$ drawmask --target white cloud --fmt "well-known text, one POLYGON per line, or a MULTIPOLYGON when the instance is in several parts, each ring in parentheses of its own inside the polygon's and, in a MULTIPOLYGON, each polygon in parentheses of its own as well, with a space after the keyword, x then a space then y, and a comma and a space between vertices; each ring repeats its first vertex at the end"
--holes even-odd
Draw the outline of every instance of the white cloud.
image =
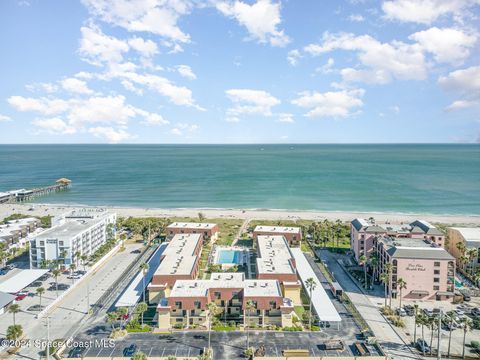
POLYGON ((350 21, 355 22, 361 22, 365 21, 365 19, 362 15, 358 14, 351 14, 348 18, 350 21))
POLYGON ((432 28, 412 34, 408 38, 418 42, 423 49, 433 54, 436 61, 439 62, 455 64, 462 63, 470 54, 469 48, 473 47, 477 40, 477 36, 467 34, 459 30, 451 28, 442 28, 432 27, 432 28))
POLYGON ((177 65, 176 68, 179 74, 184 77, 191 80, 195 80, 197 78, 190 66, 186 65, 177 65))
POLYGON ((473 66, 468 68, 454 71, 445 76, 439 77, 438 83, 446 90, 458 92, 462 98, 462 99, 455 101, 447 107, 447 110, 457 110, 476 106, 480 106, 480 66, 473 66))
POLYGON ((76 78, 68 78, 61 81, 60 82, 61 85, 63 89, 67 91, 72 93, 83 94, 91 94, 94 92, 90 89, 89 89, 86 82, 82 80, 80 80, 76 78))
POLYGON ((83 60, 93 65, 100 66, 105 64, 118 63, 123 62, 123 54, 129 51, 129 45, 124 41, 111 36, 105 35, 98 26, 92 24, 80 28, 82 36, 80 43, 79 53, 83 60))
POLYGON ((13 120, 8 116, 1 114, 0 115, 0 122, 8 122, 13 120))
POLYGON ((249 89, 231 89, 226 91, 227 96, 235 105, 227 110, 227 118, 238 117, 243 114, 250 115, 255 115, 272 116, 272 107, 280 104, 280 100, 265 91, 249 89))
POLYGON ((12 96, 7 99, 9 104, 19 111, 25 112, 29 111, 41 113, 43 115, 53 115, 68 111, 69 105, 67 101, 61 99, 37 98, 30 98, 19 96, 12 96))
POLYGON ((151 125, 168 125, 170 122, 166 120, 160 115, 156 113, 150 113, 146 111, 138 109, 135 111, 140 115, 144 117, 145 121, 146 124, 151 125))
POLYGON ((32 120, 32 124, 38 127, 43 131, 47 132, 51 134, 73 134, 77 132, 76 128, 67 124, 65 121, 57 117, 53 117, 55 118, 39 119, 32 120))
POLYGON ((139 37, 135 37, 128 40, 128 45, 139 53, 144 57, 146 58, 150 58, 157 54, 158 52, 158 48, 156 43, 151 40, 144 40, 143 38, 139 37))
POLYGON ((278 115, 278 122, 287 123, 293 123, 295 122, 293 116, 293 114, 287 113, 281 113, 279 114, 278 115))
POLYGON ((56 84, 50 83, 32 83, 34 84, 29 84, 25 86, 28 91, 34 92, 39 91, 43 91, 49 93, 53 93, 57 91, 58 91, 58 87, 56 84))
POLYGON ((225 120, 226 122, 235 123, 241 122, 240 121, 240 119, 238 117, 234 116, 228 116, 225 120))
POLYGON ((258 0, 252 5, 239 0, 232 1, 224 1, 217 3, 217 9, 225 15, 236 19, 242 25, 246 27, 251 37, 261 43, 269 43, 273 46, 286 46, 290 41, 289 37, 284 32, 284 30, 279 30, 278 27, 281 23, 281 4, 268 0, 258 0))
POLYGON ((197 130, 200 127, 196 124, 178 123, 175 127, 171 129, 171 133, 178 136, 182 136, 187 133, 191 133, 197 130))
POLYGON ((132 138, 134 137, 124 129, 115 129, 111 127, 93 127, 88 130, 88 132, 99 138, 106 139, 108 143, 118 143, 132 138))
POLYGON ((397 20, 404 22, 412 22, 424 24, 430 24, 443 16, 452 15, 456 18, 460 18, 464 16, 468 8, 479 4, 478 0, 392 0, 388 1, 384 1, 382 5, 382 9, 388 19, 397 20))
POLYGON ((299 107, 311 109, 305 116, 310 117, 347 117, 352 115, 352 110, 363 106, 363 102, 360 98, 364 95, 364 89, 354 89, 352 90, 332 91, 323 93, 306 91, 299 93, 300 97, 292 101, 292 104, 299 106, 299 107))
POLYGON ((359 61, 365 67, 361 69, 348 68, 343 70, 342 74, 345 81, 361 81, 381 83, 387 83, 393 78, 404 80, 422 80, 426 78, 427 70, 424 55, 422 51, 422 47, 418 44, 408 44, 398 41, 393 41, 390 43, 382 43, 368 35, 356 36, 350 33, 342 33, 336 34, 324 33, 321 44, 311 44, 303 48, 305 52, 314 56, 318 56, 338 49, 349 51, 357 51, 359 61))
POLYGON ((190 36, 182 31, 178 26, 177 22, 180 17, 190 12, 192 5, 192 1, 188 0, 141 0, 137 1, 123 0, 82 0, 91 14, 108 23, 122 27, 127 30, 133 32, 148 32, 159 35, 176 42, 190 42, 190 36))
POLYGON ((293 49, 295 50, 290 50, 287 55, 287 59, 290 64, 290 65, 295 66, 298 64, 300 58, 302 57, 300 51, 297 49, 293 49))
POLYGON ((334 59, 332 58, 328 58, 327 62, 323 65, 321 67, 317 67, 315 70, 316 72, 324 74, 328 74, 333 72, 334 70, 332 69, 335 63, 334 59))

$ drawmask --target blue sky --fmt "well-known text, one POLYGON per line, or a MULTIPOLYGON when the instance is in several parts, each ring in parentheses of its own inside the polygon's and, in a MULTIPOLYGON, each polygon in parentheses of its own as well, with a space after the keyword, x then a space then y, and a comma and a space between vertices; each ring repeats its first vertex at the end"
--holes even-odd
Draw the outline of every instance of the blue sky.
POLYGON ((72 1, 50 0, 5 0, 0 3, 0 143, 333 143, 480 142, 480 2, 476 0, 353 0, 347 1, 281 0, 92 0, 72 1))

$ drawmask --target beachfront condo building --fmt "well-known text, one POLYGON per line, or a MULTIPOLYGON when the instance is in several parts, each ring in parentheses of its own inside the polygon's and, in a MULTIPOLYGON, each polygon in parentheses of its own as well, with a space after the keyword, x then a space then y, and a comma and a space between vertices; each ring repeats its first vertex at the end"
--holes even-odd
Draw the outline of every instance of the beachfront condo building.
POLYGON ((161 255, 160 264, 155 271, 151 282, 148 287, 149 293, 149 302, 158 303, 163 298, 168 298, 177 280, 191 280, 196 279, 199 271, 200 258, 203 242, 202 234, 177 234, 169 241, 168 245, 161 255))
POLYGON ((116 218, 116 214, 107 211, 103 209, 93 208, 86 208, 72 211, 54 219, 51 228, 33 237, 30 241, 30 264, 31 268, 41 268, 54 261, 60 261, 60 265, 66 266, 77 261, 75 253, 88 256, 92 254, 102 245, 107 241, 110 232, 114 237, 116 218))
POLYGON ((180 234, 201 234, 203 241, 215 241, 218 237, 219 228, 217 224, 210 223, 176 222, 171 224, 167 228, 167 237, 171 238, 175 235, 180 234))
POLYGON ((300 298, 301 286, 297 273, 295 260, 285 237, 280 235, 261 235, 256 238, 257 257, 256 261, 257 269, 257 279, 272 279, 276 280, 281 284, 284 296, 292 300, 295 305, 301 305, 302 303, 300 298))
POLYGON ((412 238, 401 238, 378 236, 373 239, 373 250, 378 257, 378 266, 372 271, 375 279, 380 279, 380 274, 386 272, 386 265, 391 263, 391 272, 390 279, 387 283, 387 289, 392 298, 399 298, 401 293, 402 298, 412 300, 441 300, 452 299, 454 295, 455 258, 443 248, 429 240, 412 238), (405 283, 405 288, 400 289, 399 282, 401 278, 405 283))
POLYGON ((283 236, 287 241, 290 247, 299 246, 302 239, 302 232, 300 227, 295 227, 273 226, 259 225, 255 227, 253 233, 253 237, 255 241, 259 236, 271 235, 276 236, 283 236))
POLYGON ((469 274, 473 273, 476 268, 480 267, 480 228, 452 227, 447 229, 448 239, 448 251, 456 258, 457 262, 463 271, 469 274))
POLYGON ((0 243, 3 243, 6 249, 17 248, 24 246, 27 241, 28 236, 29 236, 40 228, 41 222, 38 218, 29 217, 29 218, 18 219, 14 220, 7 221, 6 224, 0 225, 0 243))
POLYGON ((293 307, 301 303, 300 295, 301 285, 296 274, 295 263, 287 242, 283 236, 259 236, 257 240, 257 277, 253 279, 246 279, 244 273, 212 273, 210 279, 197 279, 203 242, 202 234, 177 234, 173 236, 161 256, 161 263, 155 271, 151 282, 148 286, 150 302, 158 304, 157 310, 160 328, 205 326, 208 314, 207 303, 215 302, 224 320, 239 323, 249 322, 258 326, 291 326, 293 307), (247 311, 249 301, 254 304, 254 309, 247 311))
POLYGON ((227 322, 234 321, 240 324, 258 327, 266 327, 270 325, 283 327, 292 325, 294 306, 292 301, 282 295, 280 283, 276 280, 245 279, 244 273, 212 273, 209 280, 177 280, 168 298, 162 299, 157 308, 159 329, 167 329, 173 327, 208 327, 208 309, 207 304, 216 303, 216 315, 223 321, 227 322), (250 303, 252 308, 247 307, 250 303))
POLYGON ((444 234, 433 225, 426 221, 422 220, 416 220, 408 224, 396 224, 384 223, 380 224, 360 218, 356 218, 351 223, 351 248, 357 261, 363 255, 369 257, 373 249, 373 243, 375 238, 381 236, 400 238, 409 238, 423 240, 427 241, 442 247, 444 246, 445 238, 444 234))

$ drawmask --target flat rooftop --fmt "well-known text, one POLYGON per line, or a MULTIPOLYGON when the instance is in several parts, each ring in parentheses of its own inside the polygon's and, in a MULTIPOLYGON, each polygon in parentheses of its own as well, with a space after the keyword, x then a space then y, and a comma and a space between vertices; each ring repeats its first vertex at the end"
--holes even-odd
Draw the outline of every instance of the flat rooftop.
POLYGON ((9 236, 13 234, 11 233, 22 230, 26 225, 29 225, 35 222, 39 222, 40 221, 36 218, 25 218, 21 219, 9 221, 8 220, 8 224, 0 225, 0 237, 9 236))
POLYGON ((259 235, 257 241, 258 246, 257 269, 258 274, 295 274, 296 272, 291 263, 293 256, 287 243, 284 237, 280 235, 259 235))
POLYGON ((170 241, 167 247, 163 252, 162 256, 164 257, 154 274, 156 275, 190 275, 197 258, 194 252, 199 242, 202 242, 201 234, 176 234, 170 241))
POLYGON ((111 213, 103 213, 103 216, 93 217, 82 217, 66 218, 64 222, 51 228, 46 230, 40 234, 35 237, 36 239, 43 240, 49 239, 68 240, 72 238, 94 226, 104 220, 107 215, 111 215, 111 213))
POLYGON ((255 227, 254 232, 259 232, 278 233, 280 234, 285 233, 299 234, 301 230, 300 227, 291 227, 275 226, 271 226, 259 225, 255 227))
POLYGON ((386 248, 386 250, 391 256, 399 258, 425 259, 454 260, 454 257, 451 255, 444 249, 435 244, 420 239, 408 238, 400 238, 382 237, 377 240, 383 243, 386 248))
POLYGON ((480 242, 480 227, 475 228, 459 227, 452 227, 451 229, 458 231, 467 242, 480 242))
POLYGON ((177 280, 171 292, 169 297, 203 297, 207 296, 210 289, 237 289, 242 290, 245 297, 282 297, 280 286, 277 280, 269 280, 245 279, 243 273, 212 273, 210 280, 177 280))
POLYGON ((11 293, 16 293, 29 285, 35 281, 43 275, 49 271, 45 269, 25 269, 27 270, 22 270, 10 278, 6 280, 0 284, 0 292, 11 293))
POLYGON ((184 222, 176 222, 169 225, 168 225, 167 229, 172 228, 196 229, 203 230, 209 230, 213 229, 216 225, 217 224, 211 223, 204 223, 184 222))

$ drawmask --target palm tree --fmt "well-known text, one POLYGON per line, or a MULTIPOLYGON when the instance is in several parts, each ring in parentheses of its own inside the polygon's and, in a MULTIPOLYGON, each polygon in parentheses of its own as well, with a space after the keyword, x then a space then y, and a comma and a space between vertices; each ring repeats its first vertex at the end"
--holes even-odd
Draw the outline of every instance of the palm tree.
POLYGON ((141 302, 137 305, 136 312, 141 314, 141 324, 143 328, 144 322, 144 311, 145 313, 148 309, 148 305, 144 302, 141 302))
POLYGON ((472 321, 469 319, 465 317, 462 321, 463 325, 463 329, 464 333, 463 337, 462 354, 462 359, 465 359, 465 350, 466 334, 470 329, 472 325, 472 321))
POLYGON ((203 222, 205 219, 205 215, 201 212, 199 212, 198 215, 199 222, 203 222))
POLYGON ((68 253, 66 250, 63 250, 60 252, 60 256, 63 260, 63 265, 66 265, 66 257, 68 253))
POLYGON ((389 301, 389 305, 391 309, 392 299, 392 291, 391 286, 392 276, 392 265, 391 263, 387 263, 385 266, 385 271, 388 275, 388 287, 389 301))
POLYGON ((149 269, 149 264, 144 262, 144 263, 141 264, 140 267, 139 267, 143 274, 142 283, 143 281, 143 301, 145 302, 146 297, 145 296, 145 278, 146 274, 149 269))
POLYGON ((12 313, 13 317, 13 324, 15 327, 16 323, 16 319, 15 314, 19 312, 20 312, 20 306, 17 304, 11 304, 8 308, 8 312, 12 313))
POLYGON ((217 305, 213 302, 211 302, 207 304, 208 314, 208 351, 210 351, 211 347, 211 325, 213 317, 217 310, 217 305))
MULTIPOLYGON (((420 314, 416 320, 416 322, 420 324, 421 325, 422 341, 426 343, 425 341, 424 330, 424 326, 427 325, 427 317, 421 314, 420 314)), ((425 355, 425 348, 426 347, 422 346, 422 351, 424 357, 425 355)))
MULTIPOLYGON (((73 273, 76 269, 76 265, 75 263, 71 263, 69 266, 70 271, 70 275, 73 275, 73 273)), ((73 278, 72 281, 73 283, 73 278)))
POLYGON ((470 275, 474 276, 473 275, 475 267, 474 264, 474 260, 477 259, 478 255, 478 250, 475 248, 469 248, 467 251, 467 256, 469 257, 470 267, 470 275))
POLYGON ((402 278, 399 278, 397 281, 397 287, 399 290, 399 296, 400 294, 399 301, 399 306, 401 309, 402 305, 402 290, 405 289, 406 289, 407 285, 406 281, 402 278))
POLYGON ((311 330, 312 309, 312 295, 313 291, 316 287, 317 284, 313 278, 308 278, 305 283, 306 288, 309 290, 310 297, 309 306, 309 330, 311 330))
POLYGON ((363 266, 364 274, 364 282, 365 280, 364 286, 366 290, 368 288, 367 281, 367 258, 365 255, 361 255, 359 258, 359 263, 363 266))
POLYGON ((413 305, 414 309, 414 343, 416 343, 417 320, 418 316, 418 308, 419 308, 418 304, 415 304, 413 305))
POLYGON ((52 269, 52 275, 53 275, 55 279, 56 291, 56 295, 58 298, 58 277, 61 273, 62 272, 58 269, 54 269, 53 271, 52 269))
POLYGON ((390 277, 388 272, 384 272, 380 275, 380 279, 384 284, 384 291, 385 305, 385 309, 387 306, 387 297, 388 299, 387 290, 387 285, 390 277))
POLYGON ((249 334, 250 316, 250 312, 256 309, 256 305, 254 301, 250 300, 248 300, 246 304, 246 308, 245 308, 247 316, 247 322, 246 326, 247 334, 247 351, 249 348, 249 334))
POLYGON ((82 262, 83 269, 85 272, 86 261, 87 263, 88 257, 88 256, 84 254, 80 256, 80 258, 82 262))
POLYGON ((117 312, 113 311, 108 313, 107 314, 107 323, 110 323, 112 327, 112 330, 115 330, 115 323, 117 320, 118 316, 117 312))
POLYGON ((450 358, 451 340, 453 328, 453 324, 455 316, 453 311, 449 311, 446 315, 447 315, 447 319, 449 322, 449 336, 448 347, 447 358, 450 358))
POLYGON ((42 298, 43 293, 44 295, 45 289, 42 287, 38 287, 36 290, 36 292, 39 297, 39 304, 41 310, 42 298))
POLYGON ((120 317, 120 326, 123 327, 126 315, 128 315, 128 309, 125 307, 119 307, 116 312, 117 314, 117 318, 120 317))
POLYGON ((379 259, 377 254, 374 254, 370 257, 369 262, 372 269, 372 280, 373 278, 373 274, 375 273, 375 269, 376 269, 379 263, 379 259))
POLYGON ((80 251, 76 251, 74 255, 75 257, 75 262, 78 269, 79 264, 79 260, 80 260, 81 253, 80 251))
POLYGON ((435 317, 428 317, 427 322, 427 324, 430 328, 430 355, 432 355, 432 351, 433 351, 432 347, 433 343, 433 338, 435 327, 435 326, 437 323, 437 318, 435 317))
POLYGON ((23 329, 21 325, 12 325, 7 328, 7 332, 6 337, 8 340, 16 340, 19 338, 23 335, 23 329))

